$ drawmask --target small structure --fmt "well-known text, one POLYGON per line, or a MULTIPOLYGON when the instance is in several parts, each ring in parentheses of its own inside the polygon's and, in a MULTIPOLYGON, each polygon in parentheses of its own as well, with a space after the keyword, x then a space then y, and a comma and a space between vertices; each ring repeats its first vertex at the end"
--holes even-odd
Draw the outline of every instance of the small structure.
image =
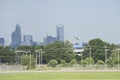
POLYGON ((75 43, 73 46, 74 50, 74 54, 75 53, 80 56, 81 56, 81 52, 83 52, 84 51, 83 46, 83 45, 79 43, 75 43))

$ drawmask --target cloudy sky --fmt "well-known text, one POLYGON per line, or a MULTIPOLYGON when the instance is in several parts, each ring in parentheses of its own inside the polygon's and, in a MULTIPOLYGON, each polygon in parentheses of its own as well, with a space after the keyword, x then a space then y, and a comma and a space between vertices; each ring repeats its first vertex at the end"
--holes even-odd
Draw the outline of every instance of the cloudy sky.
POLYGON ((85 42, 87 42, 91 39, 96 38, 100 38, 105 41, 107 42, 120 44, 120 0, 0 0, 0 37, 4 37, 6 41, 6 44, 9 44, 11 41, 11 34, 15 29, 16 24, 19 23, 21 27, 22 33, 22 35, 28 35, 26 34, 33 35, 33 37, 34 41, 38 41, 41 42, 46 35, 56 36, 56 25, 59 24, 63 24, 65 29, 65 40, 69 40, 73 42, 75 41, 74 37, 72 36, 76 36, 80 38, 85 42))

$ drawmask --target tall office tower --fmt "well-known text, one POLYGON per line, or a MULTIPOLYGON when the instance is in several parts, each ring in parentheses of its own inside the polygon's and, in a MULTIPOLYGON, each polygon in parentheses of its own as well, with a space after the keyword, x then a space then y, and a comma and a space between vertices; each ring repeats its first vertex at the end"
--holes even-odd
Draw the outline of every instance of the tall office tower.
POLYGON ((23 38, 23 45, 26 46, 33 46, 33 40, 32 35, 24 35, 23 38))
POLYGON ((60 41, 64 41, 64 25, 60 24, 55 26, 57 27, 57 40, 60 41))
POLYGON ((5 42, 4 38, 0 38, 0 46, 5 46, 5 42))
POLYGON ((11 46, 13 48, 18 48, 21 44, 22 40, 21 42, 22 38, 21 40, 21 29, 19 24, 17 24, 16 27, 15 31, 12 33, 11 37, 12 41, 11 46))

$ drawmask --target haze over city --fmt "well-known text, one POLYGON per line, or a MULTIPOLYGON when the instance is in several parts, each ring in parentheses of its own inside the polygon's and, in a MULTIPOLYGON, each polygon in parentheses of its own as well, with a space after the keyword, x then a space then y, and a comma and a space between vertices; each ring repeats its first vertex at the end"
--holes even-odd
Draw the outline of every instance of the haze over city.
POLYGON ((15 29, 16 24, 19 23, 21 27, 22 35, 32 35, 34 40, 35 41, 40 42, 44 40, 42 39, 48 35, 56 36, 56 25, 59 24, 64 24, 65 40, 69 40, 73 42, 75 41, 73 37, 74 36, 76 36, 83 39, 84 42, 88 42, 91 39, 96 38, 100 38, 105 41, 107 42, 120 44, 120 36, 119 38, 120 30, 120 4, 119 6, 120 2, 119 0, 18 0, 0 0, 0 37, 4 37, 6 42, 6 44, 10 44, 11 40, 11 35, 12 33, 15 29))

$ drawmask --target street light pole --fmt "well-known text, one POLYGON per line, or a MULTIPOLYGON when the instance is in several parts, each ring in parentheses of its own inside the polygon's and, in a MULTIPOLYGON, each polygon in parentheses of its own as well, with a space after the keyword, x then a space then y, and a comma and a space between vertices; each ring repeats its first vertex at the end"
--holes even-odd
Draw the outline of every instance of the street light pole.
POLYGON ((21 69, 22 67, 22 56, 25 51, 24 51, 19 50, 15 51, 15 64, 20 64, 19 67, 21 64, 21 69), (22 53, 23 54, 18 54, 18 53, 22 53))

